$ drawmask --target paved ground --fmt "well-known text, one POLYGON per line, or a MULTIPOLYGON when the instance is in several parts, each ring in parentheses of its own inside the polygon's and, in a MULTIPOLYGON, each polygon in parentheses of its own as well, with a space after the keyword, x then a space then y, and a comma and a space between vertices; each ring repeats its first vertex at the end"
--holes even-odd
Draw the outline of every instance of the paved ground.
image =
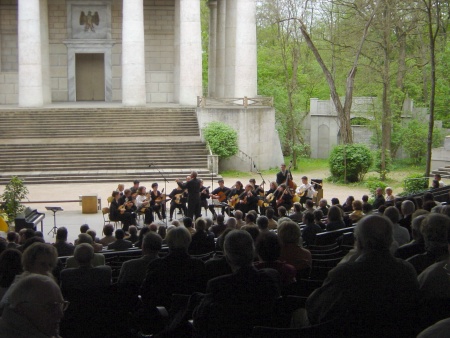
MULTIPOLYGON (((53 226, 53 213, 45 209, 46 206, 60 206, 65 210, 56 213, 56 226, 67 226, 69 233, 69 239, 72 243, 79 233, 79 226, 86 223, 95 230, 100 237, 103 225, 103 217, 101 212, 93 214, 83 214, 80 203, 71 203, 33 203, 26 205, 41 212, 45 212, 44 227, 43 229, 46 241, 53 242, 52 234, 48 235, 53 226)), ((82 195, 86 195, 95 194, 101 198, 102 207, 107 206, 107 198, 118 185, 114 183, 95 183, 91 184, 60 184, 38 185, 27 185, 29 191, 28 198, 30 202, 41 201, 53 201, 76 200, 82 195)), ((358 198, 367 193, 367 189, 350 187, 343 187, 325 183, 324 186, 324 197, 329 200, 333 197, 338 197, 343 203, 348 195, 353 195, 358 198)), ((247 183, 251 175, 246 175, 241 177, 225 178, 225 185, 231 187, 237 179, 247 183)), ((167 183, 166 192, 170 193, 177 184, 173 181, 167 183)), ((141 185, 151 188, 151 183, 141 179, 141 185)), ((204 185, 209 186, 217 187, 216 183, 206 181, 204 185)), ((164 183, 159 182, 159 191, 164 187, 164 183)), ((131 182, 124 182, 126 188, 132 185, 131 182)), ((0 185, 0 193, 3 192, 4 187, 0 185)), ((271 178, 265 177, 266 181, 271 178)))

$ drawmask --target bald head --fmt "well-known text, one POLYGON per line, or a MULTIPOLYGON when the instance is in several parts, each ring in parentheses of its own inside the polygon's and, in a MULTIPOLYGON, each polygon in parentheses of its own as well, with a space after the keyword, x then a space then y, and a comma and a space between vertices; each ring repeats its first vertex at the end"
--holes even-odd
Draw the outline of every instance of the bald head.
POLYGON ((393 241, 393 224, 387 217, 378 215, 368 215, 361 220, 357 225, 355 229, 355 235, 357 242, 358 249, 361 251, 378 251, 389 250, 390 247, 393 241))

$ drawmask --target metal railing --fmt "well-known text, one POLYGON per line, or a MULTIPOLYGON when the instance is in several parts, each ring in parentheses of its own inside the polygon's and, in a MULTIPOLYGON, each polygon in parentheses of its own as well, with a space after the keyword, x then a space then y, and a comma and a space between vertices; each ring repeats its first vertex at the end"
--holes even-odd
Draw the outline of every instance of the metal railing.
POLYGON ((209 107, 232 106, 238 106, 246 108, 250 106, 267 107, 273 107, 273 97, 260 97, 250 98, 246 97, 240 98, 213 98, 202 96, 197 96, 197 107, 203 107, 201 108, 209 107))

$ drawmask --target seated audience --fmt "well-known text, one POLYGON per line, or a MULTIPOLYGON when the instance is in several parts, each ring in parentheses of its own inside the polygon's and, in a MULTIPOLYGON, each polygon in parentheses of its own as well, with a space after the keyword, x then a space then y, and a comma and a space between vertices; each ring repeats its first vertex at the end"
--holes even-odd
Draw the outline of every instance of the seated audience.
POLYGON ((394 240, 398 243, 399 247, 409 242, 410 240, 410 236, 408 230, 405 228, 400 226, 398 223, 400 216, 400 214, 397 208, 393 206, 391 206, 386 208, 383 215, 390 219, 393 224, 393 236, 394 240))
POLYGON ((170 229, 166 236, 166 241, 169 248, 169 253, 164 257, 156 259, 149 263, 146 276, 141 288, 141 293, 144 304, 151 309, 157 306, 164 306, 170 309, 171 300, 172 293, 187 294, 191 294, 194 292, 204 292, 206 284, 206 279, 204 263, 201 260, 190 257, 188 253, 188 249, 191 242, 191 236, 188 230, 184 227, 170 229))
POLYGON ((421 254, 425 252, 425 243, 424 238, 421 231, 421 223, 426 217, 425 215, 421 215, 413 219, 411 226, 412 230, 412 241, 401 246, 397 249, 395 253, 395 257, 400 258, 405 260, 417 254, 421 254))
POLYGON ((57 230, 56 235, 56 242, 52 245, 57 249, 58 255, 59 256, 69 256, 73 254, 74 250, 74 245, 70 243, 67 242, 68 233, 67 228, 63 227, 59 227, 57 230))
POLYGON ((237 222, 237 228, 239 229, 243 226, 245 225, 245 221, 243 220, 244 216, 243 212, 240 210, 236 210, 234 213, 234 217, 236 218, 237 222))
POLYGON ((315 224, 319 225, 320 226, 322 230, 326 230, 326 226, 322 221, 324 215, 321 209, 316 209, 313 214, 314 216, 314 220, 315 224))
POLYGON ((67 268, 61 271, 60 279, 61 281, 61 288, 64 293, 71 290, 75 290, 100 289, 104 287, 108 287, 111 283, 112 273, 111 267, 106 265, 96 266, 94 267, 91 263, 94 256, 94 250, 91 244, 82 243, 77 245, 74 252, 74 257, 77 262, 79 267, 75 268, 67 268))
MULTIPOLYGON (((87 233, 87 232, 89 229, 89 225, 87 224, 82 224, 80 227, 80 233, 87 233)), ((77 245, 78 244, 77 240, 75 240, 74 243, 74 245, 77 245)), ((94 240, 95 242, 95 239, 94 240)))
POLYGON ((304 204, 305 208, 304 213, 309 212, 313 213, 315 209, 314 206, 314 202, 312 200, 308 199, 307 199, 304 204))
MULTIPOLYGON (((98 266, 105 265, 105 257, 103 254, 99 253, 95 253, 94 243, 91 236, 90 235, 86 233, 87 234, 79 234, 78 237, 78 244, 81 244, 86 243, 94 247, 94 255, 91 261, 91 265, 95 267, 98 266)), ((74 256, 72 256, 67 258, 66 263, 66 267, 69 268, 75 268, 80 266, 74 256)))
POLYGON ((269 222, 268 218, 265 216, 261 216, 257 218, 257 222, 256 223, 258 228, 260 232, 261 233, 265 232, 269 232, 268 224, 269 222))
POLYGON ((255 245, 256 251, 259 261, 254 263, 254 266, 259 270, 268 268, 276 270, 280 274, 281 285, 284 286, 294 283, 296 280, 296 276, 297 272, 294 266, 283 262, 278 259, 281 253, 281 242, 276 234, 272 232, 267 232, 261 234, 258 238, 255 245))
POLYGON ((327 216, 329 208, 328 203, 327 205, 327 201, 326 199, 322 199, 319 201, 319 205, 318 209, 321 210, 324 216, 327 216))
POLYGON ((106 224, 105 226, 104 224, 103 231, 104 237, 101 239, 100 239, 99 243, 106 247, 110 244, 116 240, 117 239, 113 236, 114 230, 114 226, 111 224, 106 224))
POLYGON ((208 230, 213 233, 216 238, 220 236, 226 228, 226 225, 224 219, 224 215, 220 214, 218 214, 216 220, 217 224, 215 224, 208 230))
MULTIPOLYGON (((189 254, 194 255, 200 255, 212 252, 215 250, 215 235, 211 232, 206 229, 206 223, 205 219, 201 218, 196 218, 195 224, 196 232, 192 236, 192 240, 188 250, 189 254)), ((219 214, 218 217, 223 216, 219 214)))
POLYGON ((0 319, 0 336, 5 338, 46 337, 59 337, 59 324, 68 305, 64 300, 58 286, 52 278, 47 276, 35 274, 30 274, 20 279, 21 280, 11 286, 9 297, 1 318, 0 319))
POLYGON ((276 230, 278 226, 278 222, 276 221, 274 217, 275 217, 275 213, 273 208, 267 208, 265 214, 269 221, 269 229, 272 230, 276 230))
POLYGON ((312 266, 312 257, 310 252, 302 247, 303 241, 301 237, 301 232, 299 226, 295 222, 291 221, 279 226, 278 232, 278 236, 281 242, 281 252, 279 258, 280 261, 285 262, 290 265, 294 266, 297 271, 308 269, 312 266))
POLYGON ((347 213, 351 213, 354 209, 353 208, 353 203, 355 200, 353 196, 348 196, 346 200, 342 206, 343 210, 347 213))
POLYGON ((226 222, 227 229, 229 228, 233 229, 237 229, 237 220, 233 217, 229 217, 226 222))
POLYGON ((227 262, 225 257, 223 253, 224 248, 223 247, 226 236, 235 229, 227 228, 217 240, 217 248, 219 252, 215 253, 214 257, 205 262, 205 268, 206 272, 207 280, 220 276, 232 273, 231 268, 227 262))
POLYGON ((282 222, 287 221, 291 221, 291 220, 287 215, 287 209, 283 206, 281 206, 277 208, 279 217, 277 221, 277 222, 280 226, 282 222))
POLYGON ((399 222, 400 226, 405 227, 409 232, 411 235, 411 229, 412 215, 415 211, 416 210, 415 206, 413 202, 408 200, 406 200, 402 202, 401 207, 401 213, 403 217, 399 220, 399 222))
POLYGON ((91 236, 93 242, 92 243, 94 250, 94 252, 98 253, 102 251, 103 249, 103 245, 99 243, 96 242, 97 238, 96 235, 96 231, 92 229, 88 229, 86 233, 87 234, 90 236, 91 236))
POLYGON ((295 202, 293 206, 294 211, 290 216, 289 214, 289 218, 295 222, 300 223, 301 223, 303 218, 303 214, 301 210, 301 205, 299 202, 295 202))
POLYGON ((17 249, 19 246, 18 242, 19 238, 18 234, 15 232, 11 231, 7 233, 7 244, 6 248, 17 249))
POLYGON ((121 267, 120 272, 118 279, 118 284, 124 284, 141 285, 145 278, 147 270, 148 264, 155 259, 158 258, 158 253, 161 249, 162 245, 162 238, 157 234, 153 232, 149 232, 143 237, 142 248, 142 257, 136 259, 132 259, 127 261, 123 263, 121 267))
POLYGON ((302 232, 302 236, 304 241, 307 246, 310 245, 314 245, 316 236, 317 233, 321 233, 323 231, 321 227, 315 223, 314 218, 314 214, 310 212, 304 212, 303 222, 305 225, 303 228, 302 232))
POLYGON ((328 231, 332 231, 344 228, 345 224, 343 220, 343 210, 338 207, 334 205, 332 206, 331 206, 328 212, 327 219, 328 221, 326 226, 326 230, 328 231))
POLYGON ((23 271, 22 267, 21 262, 22 253, 16 249, 7 249, 0 254, 0 300, 13 282, 16 276, 21 274, 23 271))
POLYGON ((139 238, 138 234, 138 230, 136 226, 130 226, 128 232, 129 230, 129 235, 125 237, 125 240, 127 240, 131 242, 133 244, 137 242, 139 238))
POLYGON ((363 205, 362 210, 365 215, 372 214, 373 210, 373 208, 371 204, 366 202, 363 202, 363 205))
POLYGON ((239 229, 244 230, 251 228, 256 228, 257 230, 257 226, 255 222, 256 221, 256 217, 251 213, 247 213, 247 214, 245 217, 246 224, 239 229))
POLYGON ((411 263, 416 270, 417 274, 419 274, 429 266, 446 258, 448 254, 448 245, 447 241, 448 231, 450 227, 450 220, 447 216, 440 214, 429 214, 422 222, 422 233, 424 237, 426 251, 425 253, 416 255, 407 259, 407 262, 411 263))
POLYGON ((377 337, 412 336, 417 318, 416 314, 418 302, 418 287, 417 276, 412 266, 408 263, 393 257, 389 251, 392 241, 392 224, 386 217, 375 215, 371 215, 362 219, 355 228, 356 246, 360 254, 357 261, 341 264, 329 272, 328 276, 321 287, 313 292, 307 299, 306 308, 309 321, 312 325, 323 323, 332 320, 336 320, 336 335, 352 337, 373 336, 375 331, 377 337))
POLYGON ((395 198, 395 196, 393 194, 393 189, 390 187, 386 187, 385 190, 386 193, 385 202, 387 202, 390 204, 388 205, 393 205, 395 198))
POLYGON ((124 239, 125 235, 125 233, 123 229, 117 229, 115 232, 115 236, 116 240, 108 245, 108 250, 124 251, 133 247, 133 244, 129 241, 124 239))
POLYGON ((353 213, 350 213, 349 217, 352 223, 356 223, 365 216, 365 215, 362 210, 362 208, 363 206, 361 201, 357 200, 356 200, 352 202, 353 213))
MULTIPOLYGON (((192 219, 186 217, 183 222, 183 224, 190 233, 191 235, 195 234, 196 230, 196 228, 194 228, 194 225, 192 219), (186 218, 188 218, 188 220, 186 223, 186 218)), ((180 224, 179 224, 176 226, 180 226, 180 224)), ((206 220, 205 223, 206 225, 206 220)))
POLYGON ((374 210, 376 210, 381 206, 385 204, 385 199, 383 193, 383 189, 379 187, 377 189, 376 187, 375 198, 375 199, 373 203, 372 204, 374 210))
POLYGON ((228 337, 239 337, 250 336, 254 325, 267 325, 273 313, 276 300, 280 295, 277 272, 270 269, 257 271, 252 265, 254 254, 253 240, 249 234, 240 230, 234 230, 225 238, 224 249, 225 254, 234 274, 214 278, 208 282, 207 292, 193 312, 193 323, 196 334, 203 337, 213 337, 217 336, 228 337))

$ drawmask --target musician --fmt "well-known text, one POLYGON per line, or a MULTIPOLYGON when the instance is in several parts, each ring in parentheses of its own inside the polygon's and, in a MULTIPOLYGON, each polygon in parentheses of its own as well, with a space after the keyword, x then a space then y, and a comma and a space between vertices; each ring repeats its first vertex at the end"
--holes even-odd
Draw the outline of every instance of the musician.
POLYGON ((188 189, 188 209, 187 216, 193 220, 194 214, 196 218, 201 217, 200 191, 200 181, 197 177, 197 172, 193 171, 190 176, 190 180, 184 183, 177 179, 176 182, 182 189, 188 189))
POLYGON ((130 188, 132 194, 136 194, 137 192, 137 190, 139 187, 140 182, 138 180, 134 180, 133 182, 133 186, 131 187, 130 188))
POLYGON ((166 206, 165 195, 162 194, 158 189, 158 183, 154 182, 156 183, 152 183, 152 190, 150 193, 151 200, 150 205, 151 203, 152 208, 156 213, 157 214, 159 219, 166 219, 166 206))
POLYGON ((228 203, 229 207, 227 211, 226 211, 229 217, 230 215, 230 210, 234 210, 235 209, 235 205, 239 202, 239 197, 244 191, 242 183, 240 181, 236 181, 235 185, 232 188, 228 196, 228 203))
POLYGON ((297 194, 303 194, 300 199, 300 203, 303 205, 309 198, 310 201, 314 197, 315 191, 314 187, 310 182, 309 184, 307 176, 303 176, 301 179, 303 184, 299 186, 296 191, 297 194))
POLYGON ((119 199, 119 205, 124 206, 125 206, 125 212, 136 212, 137 209, 135 203, 135 199, 132 197, 130 189, 125 189, 122 196, 119 199))
POLYGON ((139 212, 144 213, 144 224, 148 225, 154 222, 153 210, 152 209, 150 203, 150 197, 146 192, 146 187, 144 186, 140 186, 137 190, 137 195, 135 201, 136 207, 138 211, 139 212))
POLYGON ((183 214, 186 215, 187 213, 186 200, 187 202, 187 192, 183 191, 182 187, 177 186, 169 195, 171 202, 170 201, 169 219, 170 223, 173 219, 173 214, 176 208, 183 211, 183 214))
MULTIPOLYGON (((227 199, 229 192, 230 194, 231 189, 227 187, 225 187, 223 178, 222 179, 218 181, 219 187, 213 190, 211 194, 210 195, 211 199, 216 200, 217 200, 221 203, 225 203, 227 199)), ((217 219, 217 215, 215 211, 215 204, 213 203, 208 207, 212 214, 214 220, 217 219)), ((221 214, 223 215, 225 211, 225 205, 223 205, 222 208, 221 214)))
POLYGON ((292 208, 293 204, 293 197, 291 193, 289 188, 284 184, 281 184, 277 189, 274 196, 275 196, 274 201, 275 199, 276 206, 274 209, 278 217, 278 207, 283 206, 286 210, 290 210, 292 208))
MULTIPOLYGON (((264 193, 263 185, 256 185, 256 180, 253 178, 252 177, 249 181, 250 184, 252 185, 253 189, 258 196, 260 193, 264 193)), ((264 182, 263 183, 264 185, 264 182)))
POLYGON ((118 184, 118 188, 115 190, 118 191, 120 194, 120 196, 123 196, 124 192, 124 184, 118 184))
POLYGON ((244 192, 239 195, 239 200, 238 204, 234 207, 238 210, 241 210, 244 214, 245 215, 248 211, 253 210, 257 211, 257 204, 258 200, 256 192, 254 190, 254 186, 250 184, 247 184, 245 188, 244 192))
POLYGON ((113 199, 110 205, 110 208, 109 219, 114 222, 115 221, 121 221, 123 225, 123 229, 124 231, 128 231, 129 226, 132 225, 136 225, 136 214, 134 213, 124 213, 122 214, 119 209, 119 203, 120 193, 117 191, 113 191, 112 194, 113 199))
POLYGON ((207 200, 209 197, 209 187, 204 187, 202 178, 201 180, 200 178, 200 200, 201 208, 204 208, 206 212, 208 209, 208 204, 207 200))
POLYGON ((279 185, 285 183, 287 183, 286 182, 288 178, 292 180, 292 176, 290 172, 286 168, 286 166, 283 162, 280 167, 281 171, 277 173, 276 178, 276 183, 279 185))

